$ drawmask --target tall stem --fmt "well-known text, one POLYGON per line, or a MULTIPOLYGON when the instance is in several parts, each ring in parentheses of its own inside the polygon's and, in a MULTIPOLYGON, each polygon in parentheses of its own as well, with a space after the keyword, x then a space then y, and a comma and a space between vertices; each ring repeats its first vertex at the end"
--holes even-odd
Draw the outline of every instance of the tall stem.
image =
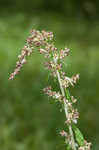
MULTIPOLYGON (((72 149, 75 150, 76 150, 75 142, 74 137, 73 131, 71 125, 68 125, 70 137, 71 137, 71 141, 72 149)), ((60 74, 58 70, 56 70, 56 72, 58 80, 60 87, 63 98, 65 95, 64 88, 62 86, 60 74)), ((66 101, 64 101, 64 107, 66 118, 68 118, 68 107, 66 103, 66 101)), ((56 64, 55 58, 54 61, 56 64)))

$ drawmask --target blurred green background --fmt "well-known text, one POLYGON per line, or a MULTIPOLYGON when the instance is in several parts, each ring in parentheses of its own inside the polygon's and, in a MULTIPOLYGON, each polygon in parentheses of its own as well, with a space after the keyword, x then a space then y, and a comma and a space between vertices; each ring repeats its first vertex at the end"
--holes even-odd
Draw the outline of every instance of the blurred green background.
POLYGON ((44 70, 43 66, 44 58, 36 52, 33 55, 28 61, 28 62, 23 68, 21 72, 14 81, 8 81, 9 74, 13 71, 19 53, 24 44, 29 32, 32 28, 42 30, 53 31, 55 36, 56 45, 58 48, 63 47, 67 47, 71 49, 71 53, 68 59, 65 60, 66 66, 66 71, 68 75, 80 73, 80 79, 77 85, 71 92, 78 100, 77 106, 80 113, 80 116, 78 126, 84 134, 86 138, 94 144, 92 150, 99 150, 99 120, 98 116, 99 112, 99 100, 98 96, 99 88, 99 40, 99 1, 97 0, 54 0, 0 0, 0 70, 0 138, 0 150, 61 150, 59 149, 65 150, 64 144, 64 140, 59 136, 59 131, 65 127, 64 122, 65 117, 63 112, 60 114, 60 106, 57 104, 51 105, 47 97, 43 94, 42 89, 46 86, 53 83, 52 79, 47 82, 46 79, 48 72, 44 70))

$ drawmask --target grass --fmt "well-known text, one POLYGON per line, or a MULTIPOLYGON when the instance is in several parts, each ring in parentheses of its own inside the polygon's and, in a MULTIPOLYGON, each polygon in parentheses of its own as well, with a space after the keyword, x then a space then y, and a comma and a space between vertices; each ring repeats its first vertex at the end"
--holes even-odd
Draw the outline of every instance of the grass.
POLYGON ((72 90, 73 95, 79 98, 78 104, 80 115, 79 126, 89 140, 92 141, 94 150, 98 150, 99 144, 98 145, 99 137, 99 130, 98 126, 99 122, 97 115, 99 112, 98 106, 99 106, 98 94, 99 84, 98 78, 99 74, 98 64, 99 58, 99 41, 98 43, 99 36, 98 32, 99 28, 99 23, 97 22, 90 23, 83 20, 75 20, 71 19, 67 20, 64 18, 56 14, 46 14, 28 15, 20 13, 14 14, 2 14, 0 17, 0 69, 1 67, 0 76, 0 130, 0 148, 3 150, 13 150, 11 149, 20 150, 29 150, 33 149, 38 150, 39 148, 45 150, 64 149, 64 144, 62 139, 57 135, 62 126, 64 118, 64 114, 59 112, 59 106, 50 105, 50 103, 47 99, 47 97, 43 95, 42 89, 47 85, 46 79, 47 73, 43 68, 43 57, 36 52, 30 59, 28 63, 24 67, 19 76, 13 81, 8 81, 9 74, 13 69, 18 55, 31 28, 42 29, 49 30, 54 32, 57 43, 58 48, 66 46, 71 48, 71 53, 69 58, 66 63, 66 70, 69 75, 73 74, 80 73, 80 79, 79 83, 76 88, 72 90))

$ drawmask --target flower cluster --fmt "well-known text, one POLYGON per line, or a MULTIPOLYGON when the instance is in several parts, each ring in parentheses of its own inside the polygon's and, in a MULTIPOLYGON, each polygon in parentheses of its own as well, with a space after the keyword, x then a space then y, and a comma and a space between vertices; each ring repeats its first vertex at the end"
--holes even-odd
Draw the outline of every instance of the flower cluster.
POLYGON ((52 72, 56 72, 54 71, 59 70, 62 68, 62 64, 57 64, 53 62, 55 61, 48 61, 50 62, 45 62, 44 64, 45 68, 46 68, 52 72))
POLYGON ((59 134, 61 135, 61 136, 66 138, 65 143, 68 144, 72 144, 70 143, 71 141, 71 137, 70 136, 66 131, 62 130, 62 132, 61 130, 59 134))
POLYGON ((76 145, 77 139, 75 139, 74 131, 73 130, 72 125, 77 123, 77 120, 79 117, 77 109, 74 109, 73 105, 75 104, 77 100, 72 96, 66 94, 66 91, 68 91, 68 87, 71 86, 75 87, 74 86, 79 78, 79 74, 77 74, 71 77, 71 78, 67 76, 68 75, 63 72, 63 66, 62 66, 65 56, 66 58, 69 54, 69 50, 70 51, 68 48, 62 49, 60 50, 56 48, 53 42, 53 33, 51 32, 32 30, 29 36, 26 41, 26 43, 19 56, 18 55, 18 60, 16 64, 16 67, 13 73, 10 75, 9 80, 10 80, 14 79, 15 75, 17 75, 20 71, 24 63, 25 65, 26 61, 26 57, 32 54, 33 50, 35 50, 36 47, 40 53, 41 54, 43 54, 47 61, 44 64, 45 68, 47 68, 51 73, 54 77, 56 77, 59 84, 60 90, 57 92, 52 90, 51 86, 49 86, 43 89, 43 91, 49 96, 47 97, 51 97, 61 103, 65 113, 66 119, 65 123, 66 123, 68 129, 68 133, 64 131, 64 130, 60 132, 60 135, 65 137, 68 142, 68 144, 72 150, 90 150, 90 148, 91 144, 85 141, 84 146, 81 146, 80 144, 79 149, 76 145))
POLYGON ((21 53, 18 57, 18 61, 16 63, 16 67, 13 73, 10 75, 9 80, 13 80, 16 74, 17 75, 19 73, 24 63, 25 65, 26 61, 26 57, 30 55, 31 55, 32 51, 32 48, 29 47, 25 45, 24 48, 23 48, 21 53))
POLYGON ((63 50, 64 49, 60 50, 59 56, 61 60, 62 59, 66 56, 68 56, 70 50, 67 48, 66 48, 63 50))
POLYGON ((62 130, 61 132, 60 130, 60 135, 64 137, 67 137, 68 133, 66 131, 62 130))
POLYGON ((41 31, 41 32, 36 30, 32 30, 30 35, 27 39, 28 46, 29 45, 35 45, 37 47, 44 45, 46 45, 48 40, 51 41, 52 41, 53 37, 53 33, 51 32, 41 31))
POLYGON ((63 98, 63 96, 59 93, 61 92, 52 91, 52 90, 51 86, 49 86, 43 89, 43 90, 45 94, 46 94, 50 97, 52 97, 52 98, 57 100, 61 102, 63 98))
MULTIPOLYGON (((29 36, 26 41, 26 43, 23 49, 22 50, 21 55, 18 56, 18 59, 15 70, 14 71, 10 76, 9 80, 10 80, 14 79, 15 75, 19 73, 24 63, 25 65, 26 61, 26 57, 30 55, 31 53, 32 55, 32 51, 37 47, 40 53, 43 54, 44 54, 45 58, 49 59, 49 61, 45 62, 45 67, 50 70, 51 70, 52 75, 55 77, 56 75, 56 70, 61 70, 62 68, 62 64, 60 63, 60 59, 61 61, 66 55, 67 57, 69 53, 69 49, 67 48, 63 49, 59 51, 58 50, 55 46, 52 41, 53 41, 53 33, 51 32, 41 31, 41 32, 37 30, 32 30, 29 36), (52 61, 52 56, 55 59, 53 60, 52 61)), ((70 81, 72 80, 64 79, 63 84, 66 88, 66 86, 68 83, 72 83, 73 85, 74 80, 70 81)))
POLYGON ((71 102, 66 99, 65 97, 60 94, 60 92, 52 91, 52 90, 51 86, 49 86, 43 89, 44 93, 48 95, 48 97, 51 97, 56 100, 62 103, 65 102, 67 104, 68 108, 68 113, 67 120, 64 122, 67 124, 71 124, 72 122, 76 124, 77 122, 77 120, 79 117, 77 109, 73 109, 72 103, 75 103, 76 102, 76 98, 75 100, 73 96, 71 97, 72 101, 71 102))
POLYGON ((77 110, 78 109, 71 109, 73 110, 69 113, 68 114, 67 120, 64 122, 67 124, 71 124, 72 122, 76 124, 77 124, 77 119, 79 118, 79 114, 77 110))
POLYGON ((27 38, 26 43, 24 47, 21 52, 22 53, 18 56, 18 60, 16 64, 16 67, 13 73, 10 75, 9 80, 13 80, 15 76, 19 73, 24 63, 25 65, 26 61, 26 57, 32 54, 34 47, 39 47, 39 51, 41 52, 41 53, 45 51, 47 57, 47 55, 48 55, 50 47, 52 47, 53 50, 55 50, 55 47, 51 46, 48 45, 47 41, 52 41, 53 37, 53 33, 51 32, 42 31, 42 32, 36 30, 32 30, 29 37, 27 38), (40 48, 40 46, 45 46, 46 48, 46 50, 45 50, 42 48, 40 48))
POLYGON ((91 146, 92 144, 87 142, 85 139, 84 144, 84 146, 79 147, 78 150, 91 150, 91 146))
POLYGON ((66 77, 68 76, 63 76, 63 78, 61 80, 63 88, 68 88, 71 84, 71 86, 75 86, 73 85, 76 84, 78 79, 79 79, 79 74, 78 74, 74 76, 71 77, 73 78, 66 77))

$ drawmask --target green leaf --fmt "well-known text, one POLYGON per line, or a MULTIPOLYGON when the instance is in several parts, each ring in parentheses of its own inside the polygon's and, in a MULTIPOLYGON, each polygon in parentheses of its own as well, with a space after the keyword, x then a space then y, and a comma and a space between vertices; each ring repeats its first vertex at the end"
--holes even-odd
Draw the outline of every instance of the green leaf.
POLYGON ((70 93, 68 89, 65 90, 66 94, 66 98, 69 100, 71 100, 71 98, 70 93))
POLYGON ((83 135, 79 129, 80 128, 77 128, 74 124, 73 126, 74 132, 77 143, 81 146, 85 145, 84 144, 84 139, 83 135))

